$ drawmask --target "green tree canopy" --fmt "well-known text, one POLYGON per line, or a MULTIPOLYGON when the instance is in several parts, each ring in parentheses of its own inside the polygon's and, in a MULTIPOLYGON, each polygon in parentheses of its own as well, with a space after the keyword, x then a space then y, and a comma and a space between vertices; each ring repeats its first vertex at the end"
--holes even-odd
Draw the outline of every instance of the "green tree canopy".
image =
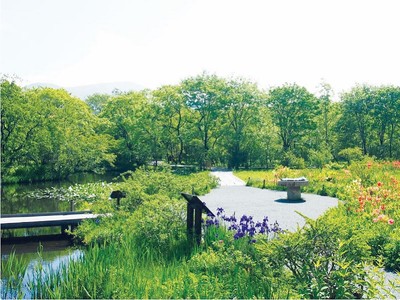
POLYGON ((303 87, 301 87, 296 84, 285 84, 284 86, 271 89, 268 95, 268 106, 271 110, 272 118, 279 131, 279 135, 281 139, 283 150, 286 152, 293 149, 296 143, 299 143, 301 138, 307 134, 310 134, 316 127, 316 123, 315 118, 319 112, 319 106, 317 100, 317 98, 303 87))
POLYGON ((101 169, 113 163, 114 155, 109 152, 111 140, 106 134, 97 134, 96 129, 99 123, 98 119, 91 113, 88 106, 81 100, 70 96, 65 90, 46 88, 30 89, 25 91, 15 85, 15 83, 3 80, 1 84, 2 98, 2 175, 9 180, 37 180, 63 178, 78 171, 101 169))

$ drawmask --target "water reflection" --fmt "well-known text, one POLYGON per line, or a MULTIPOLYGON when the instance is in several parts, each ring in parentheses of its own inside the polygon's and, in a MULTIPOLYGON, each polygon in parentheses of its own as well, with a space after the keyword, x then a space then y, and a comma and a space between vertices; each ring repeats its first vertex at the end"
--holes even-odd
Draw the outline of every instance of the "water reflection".
POLYGON ((33 213, 65 211, 69 211, 69 203, 67 203, 61 199, 61 194, 59 197, 55 196, 37 198, 29 196, 34 191, 52 188, 67 188, 72 185, 97 182, 101 181, 106 182, 113 182, 111 181, 120 174, 115 172, 112 172, 104 174, 82 173, 71 175, 67 180, 61 181, 57 181, 17 184, 7 184, 1 186, 1 214, 33 213))
MULTIPOLYGON (((47 227, 43 228, 34 228, 24 229, 2 230, 1 257, 2 261, 1 284, 1 299, 16 298, 35 298, 30 285, 37 283, 40 277, 46 276, 50 271, 59 272, 63 266, 67 266, 69 262, 80 258, 83 254, 82 250, 71 248, 71 239, 59 236, 60 228, 56 227, 47 227), (25 270, 16 275, 18 283, 14 284, 7 281, 12 277, 10 273, 12 269, 3 269, 10 257, 14 257, 20 262, 16 264, 19 270, 25 270), (16 237, 14 236, 31 237, 29 238, 15 238, 3 239, 7 237, 16 237), (9 255, 15 251, 15 256, 9 255), (20 288, 20 294, 18 291, 17 284, 20 288), (43 237, 43 234, 51 236, 43 237), (39 278, 34 276, 39 275, 39 278)), ((83 173, 70 176, 68 180, 56 182, 44 182, 28 184, 9 184, 1 186, 1 214, 7 214, 53 212, 64 211, 70 211, 70 204, 66 201, 62 201, 61 196, 35 197, 29 196, 33 192, 40 191, 51 188, 67 188, 72 185, 79 184, 99 182, 112 182, 114 178, 118 176, 118 173, 110 173, 101 175, 89 173, 83 173)), ((46 281, 45 278, 41 278, 41 282, 46 281)))
MULTIPOLYGON (((8 284, 7 274, 2 274, 1 283, 1 295, 2 299, 14 299, 20 297, 27 299, 35 298, 34 292, 31 288, 39 282, 45 282, 50 272, 54 273, 58 273, 72 261, 75 261, 79 259, 83 256, 84 252, 79 249, 71 249, 71 248, 60 250, 49 250, 52 244, 46 244, 48 245, 38 247, 39 251, 35 253, 30 253, 18 254, 20 259, 27 263, 25 274, 23 274, 22 284, 16 289, 8 284), (47 247, 45 252, 43 247, 47 247)), ((10 254, 2 254, 2 265, 10 256, 10 254)))

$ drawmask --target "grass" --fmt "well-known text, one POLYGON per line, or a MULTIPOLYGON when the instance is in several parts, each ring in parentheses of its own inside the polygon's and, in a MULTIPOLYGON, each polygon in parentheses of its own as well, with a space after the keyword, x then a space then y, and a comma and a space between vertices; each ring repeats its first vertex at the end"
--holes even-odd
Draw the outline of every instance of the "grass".
POLYGON ((17 256, 13 251, 8 257, 4 259, 2 257, 1 266, 1 299, 16 298, 23 298, 22 291, 24 275, 28 266, 29 262, 24 256, 17 256))
MULTIPOLYGON (((89 244, 83 256, 57 271, 46 270, 44 277, 39 266, 36 273, 42 277, 29 284, 35 298, 231 298, 297 298, 310 297, 309 290, 313 289, 313 295, 323 295, 325 290, 330 289, 333 295, 337 295, 337 282, 342 279, 349 283, 341 295, 353 295, 351 288, 363 284, 375 284, 365 277, 361 283, 362 274, 355 268, 350 271, 340 266, 331 271, 336 279, 326 281, 323 276, 317 280, 300 280, 283 265, 287 259, 299 266, 308 265, 311 271, 325 259, 327 268, 332 265, 331 257, 336 257, 344 267, 350 262, 379 261, 389 262, 395 270, 400 264, 399 218, 400 186, 396 183, 400 176, 400 169, 385 163, 365 164, 361 162, 344 169, 333 169, 293 170, 282 168, 272 171, 241 171, 235 173, 250 185, 265 188, 277 188, 276 182, 278 178, 306 176, 311 182, 306 191, 340 197, 345 204, 321 217, 317 229, 321 231, 314 234, 309 230, 283 234, 281 238, 265 242, 265 247, 255 247, 244 239, 234 240, 232 232, 220 227, 207 230, 201 247, 194 247, 185 240, 184 205, 177 199, 179 191, 185 191, 194 187, 196 191, 206 191, 216 183, 203 174, 175 177, 168 173, 151 173, 139 172, 135 178, 120 185, 127 189, 127 197, 116 217, 98 222, 84 223, 80 231, 89 244), (380 222, 374 222, 376 205, 379 198, 380 222), (315 237, 320 237, 319 247, 320 253, 315 252, 315 237), (325 257, 321 253, 332 253, 325 257), (299 246, 298 240, 305 240, 299 246), (349 236, 354 243, 350 245, 349 236), (170 192, 166 197, 165 190, 170 192)), ((18 268, 23 271, 21 263, 13 260, 4 274, 18 274, 18 268)))
POLYGON ((203 268, 197 268, 196 264, 192 262, 191 258, 202 253, 201 249, 194 248, 189 258, 185 250, 181 251, 177 249, 176 256, 172 258, 165 258, 148 249, 138 248, 134 240, 128 238, 120 244, 102 245, 93 245, 80 260, 71 263, 68 268, 64 267, 59 274, 49 273, 45 281, 39 281, 34 288, 34 297, 45 298, 134 298, 138 299, 151 298, 200 298, 204 299, 217 298, 250 298, 254 296, 262 298, 272 298, 272 292, 271 285, 265 280, 262 285, 248 270, 244 270, 240 266, 226 265, 225 274, 218 272, 210 265, 203 268))

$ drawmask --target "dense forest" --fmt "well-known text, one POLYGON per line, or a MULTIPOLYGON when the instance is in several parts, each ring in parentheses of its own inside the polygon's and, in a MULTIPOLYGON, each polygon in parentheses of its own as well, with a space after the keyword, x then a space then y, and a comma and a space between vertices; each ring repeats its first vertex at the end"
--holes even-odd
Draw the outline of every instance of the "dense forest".
POLYGON ((386 160, 400 159, 400 87, 358 85, 340 95, 339 101, 332 101, 333 90, 324 82, 317 96, 296 84, 287 84, 264 91, 253 82, 240 78, 224 78, 204 73, 187 79, 174 86, 163 86, 155 90, 122 92, 115 89, 112 95, 94 94, 83 100, 73 97, 64 89, 41 88, 26 89, 18 85, 15 80, 5 77, 1 78, 1 169, 3 182, 33 181, 65 178, 70 174, 83 171, 125 170, 148 164, 162 162, 195 165, 205 168, 212 166, 227 166, 233 168, 271 168, 281 165, 293 168, 320 167, 334 161, 350 161, 367 155, 386 160))

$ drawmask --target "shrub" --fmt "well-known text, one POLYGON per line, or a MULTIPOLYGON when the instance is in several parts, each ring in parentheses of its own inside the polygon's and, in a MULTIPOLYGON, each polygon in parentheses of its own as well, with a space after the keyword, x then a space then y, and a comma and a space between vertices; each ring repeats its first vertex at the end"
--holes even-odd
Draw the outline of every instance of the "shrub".
POLYGON ((356 228, 346 228, 346 224, 341 219, 334 220, 330 215, 316 221, 308 219, 305 227, 295 232, 281 235, 268 243, 255 244, 268 262, 270 266, 279 269, 287 268, 291 271, 297 291, 303 298, 360 298, 372 292, 365 287, 377 285, 369 275, 364 262, 367 261, 367 246, 356 232, 356 228))
POLYGON ((385 268, 389 270, 394 271, 400 272, 400 231, 397 227, 397 230, 394 230, 390 236, 390 237, 389 241, 385 244, 383 251, 384 262, 385 268))
POLYGON ((126 192, 126 198, 122 199, 121 203, 125 210, 133 211, 138 208, 141 204, 151 199, 153 195, 159 195, 170 199, 175 198, 180 198, 181 192, 191 193, 193 192, 199 195, 209 192, 212 188, 216 187, 218 183, 217 179, 206 172, 193 173, 189 175, 176 175, 172 173, 170 168, 166 168, 159 170, 147 170, 142 168, 137 170, 134 172, 127 172, 123 174, 124 182, 119 184, 119 188, 126 192))
POLYGON ((198 278, 207 278, 207 281, 214 282, 214 286, 208 288, 215 291, 210 298, 237 298, 241 299, 258 298, 263 298, 268 299, 276 297, 282 298, 282 291, 275 291, 272 285, 272 272, 253 257, 249 253, 239 250, 234 245, 227 245, 223 242, 214 242, 214 246, 200 253, 196 254, 189 260, 188 265, 191 272, 198 278))
POLYGON ((283 163, 281 164, 290 168, 297 169, 301 169, 305 168, 305 162, 303 158, 301 157, 297 157, 294 153, 290 152, 286 152, 288 153, 284 153, 281 163, 283 163))
POLYGON ((324 166, 328 169, 333 170, 341 170, 345 168, 346 167, 345 163, 331 162, 327 164, 324 166))
POLYGON ((356 147, 352 148, 348 148, 341 150, 338 154, 340 159, 350 163, 354 161, 358 161, 362 160, 363 156, 362 151, 359 147, 356 147))
POLYGON ((324 149, 319 151, 313 150, 311 150, 309 154, 309 163, 311 167, 322 168, 327 164, 333 159, 333 157, 331 153, 328 149, 324 149))
POLYGON ((176 249, 177 248, 186 246, 186 213, 184 201, 172 200, 157 197, 157 198, 142 204, 132 215, 127 222, 126 233, 131 234, 137 246, 144 251, 150 248, 152 252, 165 257, 173 256, 176 249))

